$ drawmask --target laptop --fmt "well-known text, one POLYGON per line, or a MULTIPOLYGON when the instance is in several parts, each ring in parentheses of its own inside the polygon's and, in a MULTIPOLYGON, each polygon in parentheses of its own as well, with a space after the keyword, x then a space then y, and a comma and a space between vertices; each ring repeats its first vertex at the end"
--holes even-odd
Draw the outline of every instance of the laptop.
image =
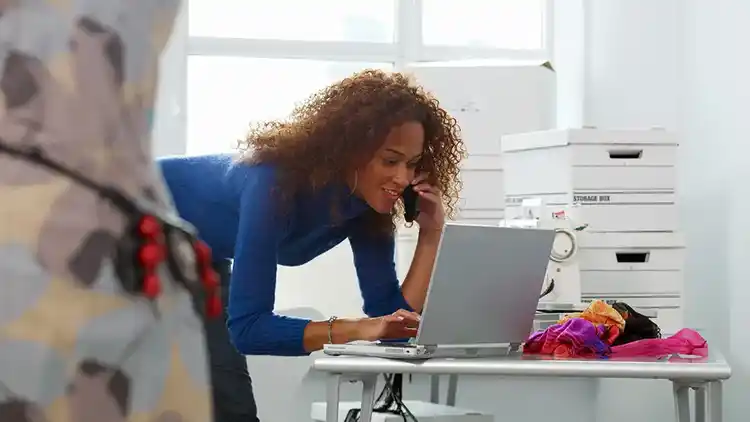
POLYGON ((411 359, 426 359, 436 357, 465 357, 496 356, 516 352, 532 331, 533 323, 555 236, 554 230, 531 228, 514 228, 448 223, 444 228, 417 335, 407 343, 382 342, 355 342, 344 344, 325 344, 323 351, 329 355, 347 355, 411 359))

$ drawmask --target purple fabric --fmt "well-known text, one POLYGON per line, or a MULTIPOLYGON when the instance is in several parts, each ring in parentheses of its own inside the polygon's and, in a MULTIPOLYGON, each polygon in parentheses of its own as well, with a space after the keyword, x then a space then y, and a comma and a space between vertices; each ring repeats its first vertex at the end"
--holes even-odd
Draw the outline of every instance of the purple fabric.
POLYGON ((553 355, 559 357, 582 357, 603 356, 610 353, 610 346, 601 339, 608 336, 606 327, 602 325, 596 326, 588 320, 577 318, 571 318, 563 323, 551 326, 544 330, 534 333, 527 341, 524 346, 524 353, 531 353, 553 355))

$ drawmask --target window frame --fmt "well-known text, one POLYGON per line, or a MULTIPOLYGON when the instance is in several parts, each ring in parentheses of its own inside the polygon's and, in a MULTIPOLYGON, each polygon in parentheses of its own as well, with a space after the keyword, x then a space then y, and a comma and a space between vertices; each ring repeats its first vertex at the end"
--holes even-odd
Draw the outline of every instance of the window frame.
POLYGON ((153 151, 156 156, 184 154, 187 150, 187 64, 189 56, 224 56, 281 59, 303 59, 314 60, 394 63, 394 69, 398 71, 413 63, 436 62, 466 60, 500 60, 512 62, 543 62, 553 59, 553 0, 545 0, 543 20, 543 48, 518 50, 514 49, 429 45, 424 45, 422 37, 423 0, 392 0, 395 4, 395 28, 394 41, 390 43, 256 39, 245 39, 190 36, 188 30, 188 0, 182 2, 170 42, 161 58, 160 83, 156 110, 157 120, 154 129, 153 151))

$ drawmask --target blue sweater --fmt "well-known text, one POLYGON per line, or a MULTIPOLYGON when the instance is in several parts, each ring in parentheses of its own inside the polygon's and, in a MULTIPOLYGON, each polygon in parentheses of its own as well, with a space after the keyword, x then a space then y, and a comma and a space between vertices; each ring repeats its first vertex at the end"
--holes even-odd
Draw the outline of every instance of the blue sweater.
POLYGON ((348 238, 353 252, 354 262, 364 303, 364 312, 370 316, 383 316, 400 308, 409 309, 401 292, 395 269, 393 237, 374 237, 362 232, 354 221, 370 208, 365 202, 351 195, 346 186, 332 186, 314 195, 298 195, 284 213, 279 212, 276 201, 271 197, 277 171, 273 165, 251 165, 234 162, 230 155, 209 155, 211 156, 165 158, 158 161, 179 215, 194 225, 202 238, 212 249, 214 259, 234 259, 229 292, 227 324, 232 342, 242 354, 291 356, 307 354, 303 346, 303 332, 309 320, 274 314, 277 265, 294 266, 305 264, 348 238), (334 221, 330 213, 333 199, 340 204, 339 220, 334 221))

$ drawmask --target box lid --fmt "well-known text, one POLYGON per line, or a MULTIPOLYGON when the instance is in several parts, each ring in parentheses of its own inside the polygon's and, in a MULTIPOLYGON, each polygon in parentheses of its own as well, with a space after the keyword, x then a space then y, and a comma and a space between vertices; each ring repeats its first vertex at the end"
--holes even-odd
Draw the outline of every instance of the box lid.
POLYGON ((575 144, 633 145, 663 145, 678 146, 676 133, 659 128, 645 129, 603 129, 591 127, 586 127, 578 129, 551 130, 505 135, 501 138, 501 152, 506 153, 535 149, 565 146, 575 144))

